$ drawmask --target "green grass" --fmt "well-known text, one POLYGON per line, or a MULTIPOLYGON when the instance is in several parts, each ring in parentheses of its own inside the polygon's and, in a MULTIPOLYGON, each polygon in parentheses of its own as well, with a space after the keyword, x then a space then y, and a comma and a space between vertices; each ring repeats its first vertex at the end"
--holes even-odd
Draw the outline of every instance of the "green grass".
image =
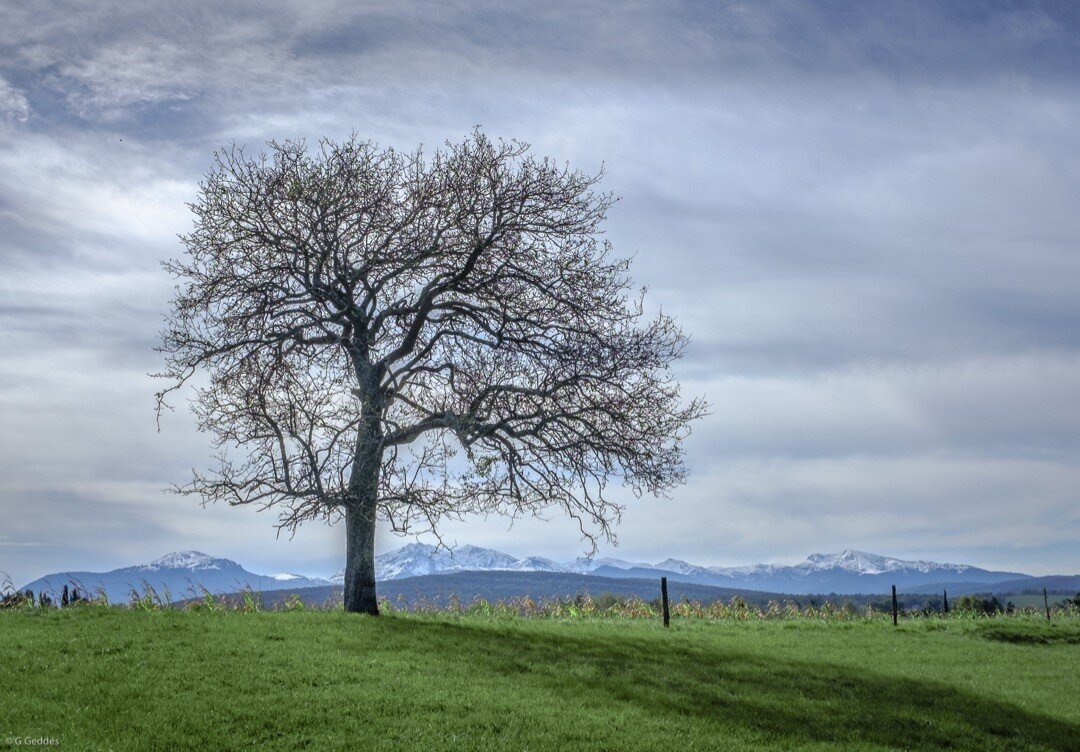
POLYGON ((894 628, 886 621, 675 621, 669 631, 650 619, 519 619, 448 615, 357 617, 338 612, 210 613, 85 607, 65 610, 14 609, 0 614, 0 737, 52 737, 66 750, 230 750, 877 750, 1080 750, 1080 622, 1072 619, 1049 625, 1035 620, 915 620, 894 628))

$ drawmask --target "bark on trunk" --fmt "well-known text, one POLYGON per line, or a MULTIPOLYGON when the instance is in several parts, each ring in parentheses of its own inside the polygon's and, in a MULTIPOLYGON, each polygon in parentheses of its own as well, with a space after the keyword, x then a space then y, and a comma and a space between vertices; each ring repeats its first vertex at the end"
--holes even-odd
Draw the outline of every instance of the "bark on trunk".
POLYGON ((344 579, 344 607, 346 612, 361 613, 378 615, 375 576, 375 498, 372 494, 359 505, 349 506, 346 510, 346 563, 344 579))

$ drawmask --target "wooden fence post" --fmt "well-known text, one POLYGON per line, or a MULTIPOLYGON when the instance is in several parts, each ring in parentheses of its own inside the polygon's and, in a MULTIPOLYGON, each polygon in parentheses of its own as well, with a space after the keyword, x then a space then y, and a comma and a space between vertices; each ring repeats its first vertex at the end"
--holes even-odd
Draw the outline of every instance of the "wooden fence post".
POLYGON ((894 584, 892 587, 892 613, 893 623, 895 627, 898 623, 898 605, 896 587, 894 584))
POLYGON ((1044 604, 1046 615, 1047 620, 1050 621, 1051 617, 1050 611, 1048 603, 1048 597, 1047 590, 1044 586, 1043 590, 1044 604))
POLYGON ((664 627, 669 627, 670 618, 669 611, 669 603, 667 581, 667 577, 661 577, 661 588, 663 617, 663 623, 664 627))

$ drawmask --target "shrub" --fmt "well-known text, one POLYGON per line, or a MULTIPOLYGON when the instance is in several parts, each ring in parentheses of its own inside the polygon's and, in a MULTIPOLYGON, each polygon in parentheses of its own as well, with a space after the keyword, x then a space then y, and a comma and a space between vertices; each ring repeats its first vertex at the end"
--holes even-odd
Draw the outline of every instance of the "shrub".
POLYGON ((974 595, 965 595, 955 599, 952 605, 954 610, 971 614, 987 616, 995 614, 1004 610, 1002 605, 996 596, 985 597, 974 595))

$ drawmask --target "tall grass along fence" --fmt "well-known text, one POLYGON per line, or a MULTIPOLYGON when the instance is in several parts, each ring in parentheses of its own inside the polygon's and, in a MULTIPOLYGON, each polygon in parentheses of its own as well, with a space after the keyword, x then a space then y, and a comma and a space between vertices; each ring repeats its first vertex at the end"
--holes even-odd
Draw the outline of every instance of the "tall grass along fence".
MULTIPOLYGON (((380 600, 380 610, 390 613, 447 614, 536 619, 615 618, 661 620, 666 626, 670 620, 691 619, 710 621, 741 620, 817 620, 821 621, 943 619, 1080 619, 1080 592, 1073 598, 1044 599, 1044 604, 1019 607, 993 596, 966 595, 917 609, 898 609, 896 599, 871 600, 861 606, 846 598, 838 603, 828 600, 818 603, 816 598, 777 600, 754 604, 736 596, 727 601, 705 602, 685 600, 669 604, 663 581, 657 599, 588 594, 537 599, 527 595, 492 601, 479 597, 464 599, 454 594, 447 600, 412 599, 380 600)), ((215 594, 192 582, 179 599, 166 588, 160 591, 147 582, 131 589, 126 602, 111 602, 100 588, 91 593, 75 580, 57 592, 17 591, 6 577, 0 581, 0 608, 122 608, 147 611, 174 609, 212 612, 299 611, 311 610, 330 611, 343 609, 339 597, 315 603, 305 600, 298 591, 267 607, 261 593, 248 587, 228 595, 215 594)))
MULTIPOLYGON (((475 615, 522 618, 620 618, 665 620, 663 599, 651 600, 605 596, 594 597, 588 594, 572 597, 535 600, 527 596, 494 601, 478 598, 467 601, 452 597, 448 603, 425 602, 395 603, 385 600, 380 605, 383 610, 391 612, 475 615)), ((847 601, 836 604, 830 601, 819 604, 792 601, 771 601, 763 605, 752 604, 737 596, 727 601, 707 603, 686 600, 668 605, 668 620, 691 619, 711 621, 734 620, 809 620, 832 621, 873 620, 888 621, 892 619, 891 610, 871 603, 862 609, 847 601)), ((960 599, 948 612, 923 609, 897 612, 898 620, 931 619, 1043 619, 1043 609, 1035 607, 989 610, 976 603, 978 599, 960 599)), ((1080 619, 1080 594, 1076 600, 1066 600, 1050 605, 1053 618, 1080 619)))

